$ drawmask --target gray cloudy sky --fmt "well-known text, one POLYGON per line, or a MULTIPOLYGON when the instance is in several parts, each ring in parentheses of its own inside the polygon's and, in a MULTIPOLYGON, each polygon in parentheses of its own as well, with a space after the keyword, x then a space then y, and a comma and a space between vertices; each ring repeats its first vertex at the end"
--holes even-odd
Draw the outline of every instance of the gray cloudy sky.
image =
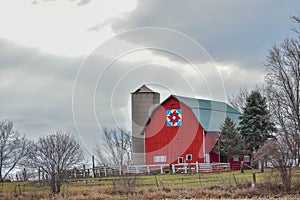
POLYGON ((267 0, 234 0, 222 1, 212 0, 182 1, 166 0, 162 1, 108 0, 70 0, 54 1, 32 0, 10 0, 0 2, 0 120, 7 119, 14 120, 16 129, 33 139, 55 130, 65 130, 79 135, 84 145, 91 151, 95 143, 100 141, 101 126, 120 126, 130 128, 130 93, 144 83, 148 83, 150 87, 162 93, 162 100, 171 93, 182 95, 226 100, 226 96, 236 92, 241 87, 246 86, 250 88, 257 84, 263 83, 264 70, 263 63, 270 47, 281 42, 286 37, 292 37, 294 33, 290 30, 294 25, 289 18, 294 15, 299 15, 300 1, 296 0, 279 1, 267 0), (143 29, 145 27, 157 27, 143 29))

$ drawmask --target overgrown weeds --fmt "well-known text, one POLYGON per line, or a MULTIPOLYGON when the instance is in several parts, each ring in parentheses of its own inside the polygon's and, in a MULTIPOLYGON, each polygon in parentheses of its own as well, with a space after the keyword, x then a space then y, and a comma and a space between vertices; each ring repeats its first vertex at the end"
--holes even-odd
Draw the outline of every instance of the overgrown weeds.
POLYGON ((275 184, 271 187, 265 183, 258 183, 255 188, 251 187, 251 184, 247 183, 242 185, 238 187, 227 187, 215 186, 204 188, 203 187, 185 188, 180 187, 178 188, 173 188, 163 187, 161 188, 153 187, 141 190, 135 190, 130 192, 130 193, 124 190, 116 190, 112 188, 104 190, 91 189, 81 190, 74 190, 63 193, 57 195, 53 195, 49 192, 50 193, 36 193, 25 191, 21 193, 0 193, 0 198, 5 200, 18 199, 41 199, 45 200, 49 199, 62 200, 66 199, 73 200, 85 200, 124 199, 136 199, 140 200, 145 199, 197 199, 224 199, 228 198, 232 199, 243 198, 281 198, 286 197, 286 195, 290 195, 296 198, 300 198, 299 190, 299 186, 295 188, 288 194, 283 190, 285 188, 281 185, 275 185, 275 184))
POLYGON ((63 186, 60 194, 54 195, 51 193, 51 189, 36 182, 19 182, 5 183, 0 192, 0 199, 8 200, 19 199, 40 199, 45 200, 49 199, 58 200, 84 200, 91 199, 95 200, 110 199, 136 199, 138 200, 149 199, 220 199, 255 198, 253 199, 266 198, 277 198, 300 199, 300 174, 294 173, 293 182, 291 190, 287 192, 281 182, 277 171, 271 171, 264 173, 256 173, 257 182, 253 188, 252 179, 253 172, 249 172, 242 173, 236 172, 231 172, 216 174, 186 175, 166 175, 144 176, 127 176, 105 177, 100 179, 89 179, 73 180, 67 183, 63 186))

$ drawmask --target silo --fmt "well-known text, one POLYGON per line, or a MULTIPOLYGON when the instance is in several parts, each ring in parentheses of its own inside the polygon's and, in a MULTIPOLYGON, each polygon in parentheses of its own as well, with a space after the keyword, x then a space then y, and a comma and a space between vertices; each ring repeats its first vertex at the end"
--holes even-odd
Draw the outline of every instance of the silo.
POLYGON ((151 89, 144 85, 141 86, 141 87, 132 93, 131 92, 132 112, 132 139, 133 157, 133 161, 134 165, 141 165, 145 164, 145 154, 144 156, 145 151, 144 130, 146 124, 150 116, 150 109, 155 105, 160 103, 160 94, 151 90, 151 89))

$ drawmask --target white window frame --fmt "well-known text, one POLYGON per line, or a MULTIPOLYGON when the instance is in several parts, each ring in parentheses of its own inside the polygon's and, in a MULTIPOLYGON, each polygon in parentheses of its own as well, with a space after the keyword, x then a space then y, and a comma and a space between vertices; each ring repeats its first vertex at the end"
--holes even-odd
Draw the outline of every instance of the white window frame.
POLYGON ((166 156, 164 155, 160 156, 154 156, 154 162, 157 163, 161 163, 166 162, 166 156))
POLYGON ((193 158, 192 154, 186 154, 186 161, 191 161, 193 158), (191 157, 190 158, 190 159, 187 158, 191 157))
POLYGON ((246 162, 250 162, 250 156, 249 155, 245 155, 243 158, 243 161, 246 162))
POLYGON ((240 156, 238 155, 233 155, 233 161, 236 162, 240 160, 240 156))

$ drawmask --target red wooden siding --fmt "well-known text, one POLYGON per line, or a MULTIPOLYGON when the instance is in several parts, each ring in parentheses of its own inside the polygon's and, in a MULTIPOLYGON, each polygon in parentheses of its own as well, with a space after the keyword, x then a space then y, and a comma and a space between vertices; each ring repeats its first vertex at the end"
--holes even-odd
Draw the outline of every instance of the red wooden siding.
POLYGON ((244 169, 249 169, 248 165, 249 167, 251 164, 251 162, 245 162, 244 160, 244 156, 248 156, 246 155, 237 155, 239 156, 238 159, 239 160, 234 161, 234 157, 233 159, 234 156, 230 156, 229 161, 231 170, 240 170, 241 168, 241 164, 243 161, 244 165, 244 169))
POLYGON ((203 129, 196 118, 190 108, 181 103, 175 98, 171 97, 166 101, 157 109, 153 112, 150 119, 148 124, 145 129, 145 160, 146 164, 159 164, 156 162, 154 162, 154 156, 166 156, 166 162, 160 162, 163 163, 169 164, 172 163, 178 163, 178 157, 182 157, 184 163, 204 162, 203 141, 203 129), (166 127, 166 109, 182 109, 182 126, 174 127, 166 127), (186 160, 186 154, 192 154, 192 160, 186 160))
POLYGON ((220 156, 218 152, 213 151, 213 149, 218 143, 218 142, 220 135, 219 133, 213 132, 214 133, 207 132, 205 138, 205 152, 210 154, 210 163, 219 162, 220 162, 220 156))

